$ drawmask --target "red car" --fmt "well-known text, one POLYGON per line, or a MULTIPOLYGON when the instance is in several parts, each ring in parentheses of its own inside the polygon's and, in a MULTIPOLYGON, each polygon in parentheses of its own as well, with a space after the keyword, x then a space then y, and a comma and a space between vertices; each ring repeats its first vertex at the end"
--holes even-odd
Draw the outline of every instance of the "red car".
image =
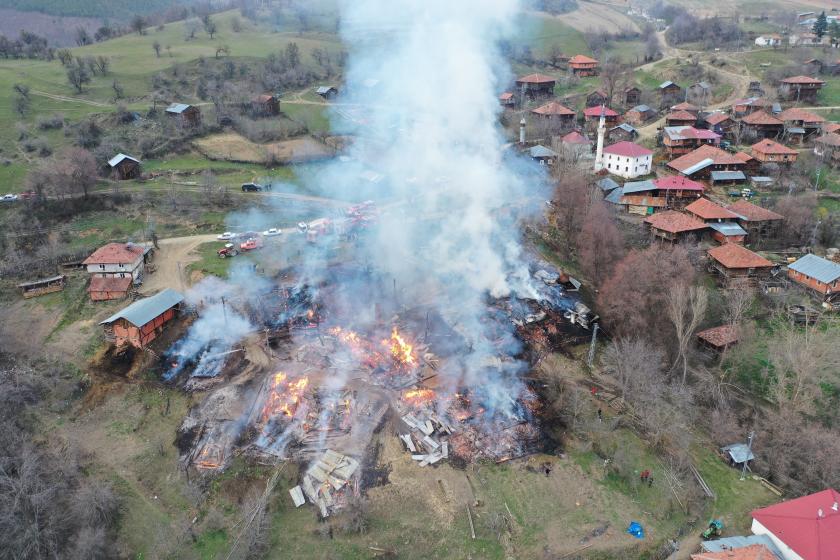
POLYGON ((244 251, 248 251, 258 249, 262 247, 262 241, 256 238, 249 238, 244 242, 240 244, 240 250, 244 251))

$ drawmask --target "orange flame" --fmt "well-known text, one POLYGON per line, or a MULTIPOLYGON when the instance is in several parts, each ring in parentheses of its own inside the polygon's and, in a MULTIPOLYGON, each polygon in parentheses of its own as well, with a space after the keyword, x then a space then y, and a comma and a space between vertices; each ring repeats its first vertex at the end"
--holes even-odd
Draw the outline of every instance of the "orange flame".
POLYGON ((391 336, 389 340, 384 340, 383 344, 390 347, 391 354, 395 361, 408 366, 413 366, 416 361, 413 351, 413 346, 407 343, 403 337, 399 333, 396 327, 394 327, 391 336))
POLYGON ((302 395, 308 384, 308 377, 303 377, 294 381, 290 381, 285 373, 279 371, 272 380, 267 399, 263 408, 262 417, 264 422, 275 416, 282 415, 289 417, 293 416, 301 399, 302 395))
POLYGON ((417 406, 432 401, 435 397, 434 391, 430 389, 412 389, 402 394, 402 399, 408 403, 417 406))

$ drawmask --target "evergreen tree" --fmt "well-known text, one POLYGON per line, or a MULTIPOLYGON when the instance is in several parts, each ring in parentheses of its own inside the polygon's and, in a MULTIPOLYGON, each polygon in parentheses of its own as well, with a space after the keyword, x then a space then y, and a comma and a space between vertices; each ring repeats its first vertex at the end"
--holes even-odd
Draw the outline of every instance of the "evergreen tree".
POLYGON ((813 26, 812 31, 817 37, 820 41, 822 39, 828 29, 828 21, 824 10, 818 17, 813 26))

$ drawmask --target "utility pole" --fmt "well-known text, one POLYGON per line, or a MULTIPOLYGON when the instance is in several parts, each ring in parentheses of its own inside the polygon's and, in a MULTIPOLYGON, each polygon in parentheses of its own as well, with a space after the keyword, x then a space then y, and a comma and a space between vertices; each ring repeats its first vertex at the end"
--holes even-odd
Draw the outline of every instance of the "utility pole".
POLYGON ((593 363, 594 358, 597 335, 599 328, 599 323, 596 322, 594 325, 587 361, 588 366, 591 368, 593 363))
POLYGON ((752 444, 755 435, 754 431, 751 430, 748 437, 747 452, 743 463, 741 475, 740 480, 745 480, 746 472, 748 469, 749 455, 750 457, 752 444))

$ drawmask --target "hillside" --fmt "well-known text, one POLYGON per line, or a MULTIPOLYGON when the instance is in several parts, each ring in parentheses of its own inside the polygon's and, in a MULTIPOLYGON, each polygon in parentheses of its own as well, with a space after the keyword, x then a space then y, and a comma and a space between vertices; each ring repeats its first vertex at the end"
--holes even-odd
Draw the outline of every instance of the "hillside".
POLYGON ((189 5, 194 0, 149 0, 142 2, 133 2, 129 0, 0 0, 0 8, 11 8, 21 11, 30 11, 53 15, 101 18, 114 18, 127 20, 131 15, 138 13, 149 13, 163 11, 174 4, 189 5))

